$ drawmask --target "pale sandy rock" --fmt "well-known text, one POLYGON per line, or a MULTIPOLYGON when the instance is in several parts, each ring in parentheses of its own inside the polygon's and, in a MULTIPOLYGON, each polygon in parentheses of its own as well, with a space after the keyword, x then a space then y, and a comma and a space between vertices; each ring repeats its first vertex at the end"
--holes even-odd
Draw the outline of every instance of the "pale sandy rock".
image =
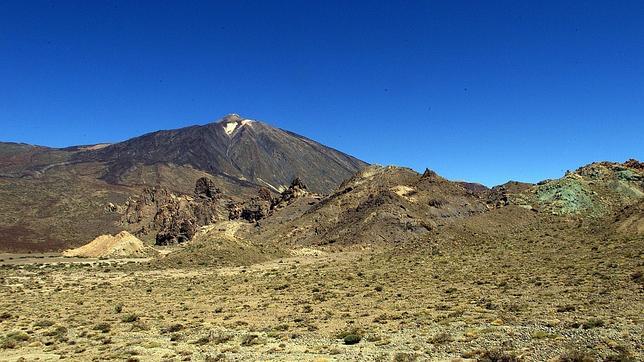
POLYGON ((147 246, 138 238, 126 231, 123 231, 115 235, 102 235, 87 244, 75 249, 69 249, 63 252, 63 256, 74 257, 89 257, 96 258, 100 257, 117 258, 148 257, 154 250, 147 246))

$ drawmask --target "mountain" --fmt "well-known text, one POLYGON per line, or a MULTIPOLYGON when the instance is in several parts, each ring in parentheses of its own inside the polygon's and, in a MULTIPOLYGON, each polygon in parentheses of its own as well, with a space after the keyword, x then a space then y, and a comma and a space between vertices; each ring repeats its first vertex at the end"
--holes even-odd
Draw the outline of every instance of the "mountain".
POLYGON ((189 166, 219 177, 267 187, 276 192, 284 191, 295 177, 300 177, 314 192, 329 193, 343 181, 365 166, 364 162, 294 133, 272 127, 262 122, 242 118, 234 113, 225 117, 219 122, 173 130, 150 133, 130 140, 95 150, 88 150, 74 155, 73 160, 87 162, 92 161, 105 163, 107 168, 103 178, 110 183, 122 183, 131 180, 138 167, 152 166, 161 163, 189 166))
POLYGON ((365 162, 291 132, 272 127, 265 123, 231 114, 214 123, 171 130, 158 131, 118 143, 54 148, 14 143, 0 143, 0 199, 4 200, 0 213, 0 250, 15 251, 58 250, 79 245, 101 234, 113 234, 122 230, 122 216, 119 212, 133 195, 141 195, 148 187, 160 187, 174 193, 193 195, 197 179, 206 178, 227 200, 239 201, 255 195, 260 188, 266 188, 275 193, 285 190, 292 180, 299 177, 315 192, 327 193, 365 166, 365 162))

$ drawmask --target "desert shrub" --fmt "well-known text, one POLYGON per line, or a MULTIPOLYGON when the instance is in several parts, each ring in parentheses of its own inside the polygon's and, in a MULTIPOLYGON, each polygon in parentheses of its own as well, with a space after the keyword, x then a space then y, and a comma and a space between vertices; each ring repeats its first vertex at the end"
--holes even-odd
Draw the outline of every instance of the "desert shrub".
POLYGON ((335 338, 339 339, 343 339, 347 336, 352 334, 356 335, 361 336, 363 335, 362 331, 357 328, 354 327, 349 329, 340 331, 337 334, 336 332, 335 338))
POLYGON ((116 314, 121 313, 123 309, 123 305, 120 303, 116 305, 115 304, 114 310, 116 314))
POLYGON ((44 333, 45 337, 46 336, 61 338, 67 334, 68 330, 66 327, 62 326, 59 326, 55 328, 44 333))
POLYGON ((283 324, 281 324, 274 327, 273 328, 274 331, 285 331, 289 330, 289 325, 285 323, 283 324))
POLYGON ((5 349, 12 349, 17 347, 18 343, 22 341, 26 341, 30 339, 29 335, 24 332, 20 331, 14 331, 16 332, 11 332, 7 334, 5 338, 0 343, 0 348, 5 349))
POLYGON ((343 338, 344 344, 348 345, 352 345, 356 344, 360 342, 362 338, 360 335, 356 334, 348 334, 343 338))
POLYGON ((136 321, 140 318, 135 314, 125 314, 121 319, 121 321, 127 323, 131 323, 136 321))
POLYGON ((539 330, 534 332, 531 335, 532 338, 537 339, 554 338, 557 336, 554 334, 552 334, 545 331, 539 330))
POLYGON ((567 305, 565 306, 560 306, 555 310, 559 313, 561 313, 572 312, 576 310, 576 307, 571 305, 567 305))
POLYGON ((211 343, 216 344, 221 344, 230 341, 233 337, 232 335, 224 333, 215 333, 214 331, 210 331, 208 334, 201 337, 194 342, 194 344, 203 345, 211 343))
POLYGON ((216 333, 211 336, 211 342, 215 344, 221 344, 226 343, 232 339, 234 337, 230 334, 224 333, 216 333))
POLYGON ((589 329, 602 327, 606 324, 605 323, 603 320, 595 318, 588 320, 581 325, 583 329, 589 329))
POLYGON ((240 344, 242 346, 250 346, 255 345, 260 343, 258 335, 254 334, 248 334, 243 336, 241 341, 240 344))
POLYGON ((54 323, 54 322, 50 320, 40 320, 34 323, 35 328, 36 327, 41 327, 39 328, 45 327, 49 327, 55 324, 54 323))
POLYGON ((430 342, 434 344, 441 344, 450 342, 454 339, 452 337, 449 333, 443 332, 442 332, 430 338, 430 342))
POLYGON ((588 353, 580 351, 575 350, 573 351, 568 351, 563 354, 558 358, 557 362, 594 362, 595 360, 594 356, 588 353))
POLYGON ((412 362, 417 360, 417 358, 415 354, 401 352, 397 352, 393 357, 393 361, 396 362, 412 362))
POLYGON ((0 348, 5 349, 12 349, 16 347, 17 346, 17 342, 15 339, 11 338, 4 338, 0 344, 0 348))
POLYGON ((209 334, 210 335, 206 335, 199 338, 193 343, 199 345, 204 345, 210 343, 211 339, 211 335, 209 334))
POLYGON ((499 350, 478 350, 473 352, 466 353, 462 356, 468 358, 475 358, 479 362, 519 362, 522 360, 513 353, 503 351, 499 350))
POLYGON ((108 323, 104 322, 98 324, 93 327, 93 330, 95 330, 99 331, 103 333, 108 333, 111 329, 111 325, 108 323))
POLYGON ((132 323, 131 327, 131 331, 146 331, 150 330, 150 326, 142 321, 138 320, 138 316, 137 319, 137 320, 132 323))
POLYGON ((26 333, 22 331, 15 331, 7 334, 6 338, 11 338, 17 341, 26 341, 30 339, 29 335, 26 333))
POLYGON ((174 324, 160 330, 163 333, 174 333, 179 331, 183 329, 183 325, 181 324, 174 324))
POLYGON ((604 362, 634 362, 637 360, 631 355, 633 354, 629 353, 627 349, 623 347, 620 347, 620 349, 619 353, 607 356, 604 360, 604 362))

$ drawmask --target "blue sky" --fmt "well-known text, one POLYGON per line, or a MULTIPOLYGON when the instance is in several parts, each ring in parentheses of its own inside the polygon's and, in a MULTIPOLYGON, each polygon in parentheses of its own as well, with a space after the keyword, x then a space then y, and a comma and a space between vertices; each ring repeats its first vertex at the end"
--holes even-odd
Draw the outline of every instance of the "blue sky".
POLYGON ((0 140, 59 146, 119 141, 150 131, 206 123, 229 113, 237 113, 299 133, 373 163, 403 165, 422 171, 426 166, 449 178, 470 180, 495 185, 511 179, 529 181, 558 177, 566 171, 596 160, 622 161, 631 157, 644 159, 644 1, 629 1, 233 1, 6 1, 0 2, 0 140))

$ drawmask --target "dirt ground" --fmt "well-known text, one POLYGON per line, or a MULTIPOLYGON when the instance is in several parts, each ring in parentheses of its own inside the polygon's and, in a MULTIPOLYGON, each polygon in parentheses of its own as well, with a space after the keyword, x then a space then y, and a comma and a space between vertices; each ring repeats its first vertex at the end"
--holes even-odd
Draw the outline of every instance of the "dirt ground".
POLYGON ((1 265, 0 270, 0 361, 36 360, 219 361, 273 360, 278 361, 442 361, 465 360, 498 361, 631 361, 642 360, 643 327, 642 322, 642 240, 623 240, 619 248, 598 240, 578 243, 543 237, 537 242, 514 243, 497 240, 489 243, 452 245, 449 254, 428 246, 415 251, 404 248, 335 250, 297 249, 291 256, 243 267, 190 266, 161 270, 142 262, 1 265))

